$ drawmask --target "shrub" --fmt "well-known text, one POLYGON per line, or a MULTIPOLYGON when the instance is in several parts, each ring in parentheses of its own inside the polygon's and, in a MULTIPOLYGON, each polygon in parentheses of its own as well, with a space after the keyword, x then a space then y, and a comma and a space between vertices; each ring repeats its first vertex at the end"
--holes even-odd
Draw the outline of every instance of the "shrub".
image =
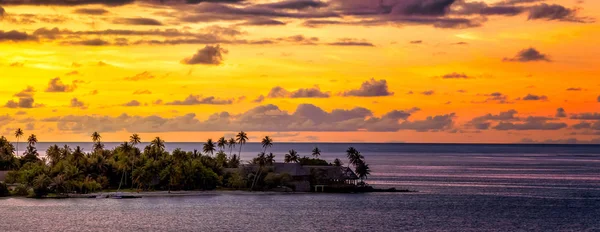
POLYGON ((7 185, 1 182, 0 183, 0 197, 4 197, 9 196, 10 193, 9 192, 7 185))
POLYGON ((28 188, 24 185, 19 185, 13 190, 12 195, 17 196, 28 196, 29 194, 28 188))

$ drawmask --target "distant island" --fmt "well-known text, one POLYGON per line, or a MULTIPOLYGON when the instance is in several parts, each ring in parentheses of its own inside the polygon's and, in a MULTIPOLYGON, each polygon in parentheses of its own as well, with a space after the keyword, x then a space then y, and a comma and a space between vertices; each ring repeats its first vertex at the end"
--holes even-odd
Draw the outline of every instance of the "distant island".
POLYGON ((182 191, 223 189, 228 190, 301 192, 357 192, 398 191, 394 189, 378 190, 367 185, 365 181, 370 173, 370 169, 362 154, 352 147, 346 149, 348 163, 345 167, 341 160, 335 159, 330 163, 320 158, 321 150, 316 146, 312 151, 312 157, 301 157, 294 149, 285 154, 285 163, 275 163, 275 154, 267 152, 273 145, 273 139, 266 135, 261 142, 263 151, 247 163, 241 164, 239 155, 249 138, 245 132, 240 132, 233 138, 227 139, 223 137, 216 141, 209 139, 202 145, 202 150, 184 151, 178 148, 169 153, 165 148, 165 141, 157 137, 147 146, 143 148, 136 147, 142 141, 138 134, 131 135, 129 139, 114 149, 105 149, 99 133, 95 132, 90 136, 94 143, 93 150, 86 154, 79 145, 73 149, 66 145, 61 147, 54 145, 47 149, 45 158, 40 158, 36 148, 37 138, 33 133, 27 140, 27 146, 22 156, 14 155, 19 153, 19 140, 23 135, 23 130, 17 129, 14 134, 17 141, 16 148, 5 136, 0 137, 0 171, 4 170, 4 183, 0 183, 0 196, 59 197, 66 197, 70 194, 87 194, 104 191, 182 191))

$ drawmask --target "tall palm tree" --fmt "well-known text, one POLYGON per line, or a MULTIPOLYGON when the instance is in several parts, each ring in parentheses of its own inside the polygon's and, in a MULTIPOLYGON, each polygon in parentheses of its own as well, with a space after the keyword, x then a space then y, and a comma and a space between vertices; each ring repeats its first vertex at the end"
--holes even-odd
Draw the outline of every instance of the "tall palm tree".
MULTIPOLYGON (((122 145, 119 146, 119 149, 124 153, 126 157, 128 157, 133 149, 133 148, 130 143, 129 144, 126 140, 122 145)), ((123 168, 123 172, 121 178, 117 192, 118 191, 119 191, 122 184, 122 182, 123 182, 127 167, 127 164, 122 164, 121 167, 123 168)))
POLYGON ((261 144, 264 149, 263 153, 266 153, 267 148, 272 147, 273 145, 273 140, 268 136, 266 136, 262 139, 261 144))
POLYGON ((134 134, 130 136, 130 141, 129 139, 130 144, 134 146, 140 143, 141 143, 141 139, 139 135, 135 133, 134 134))
POLYGON ((230 150, 230 157, 232 153, 232 149, 235 148, 236 144, 236 142, 235 138, 230 138, 227 143, 228 146, 230 150))
POLYGON ((298 163, 299 161, 299 157, 298 153, 295 150, 291 149, 293 150, 289 150, 288 154, 285 155, 285 163, 293 163, 291 162, 298 163))
POLYGON ((221 150, 219 151, 223 151, 227 145, 228 144, 227 140, 223 137, 221 137, 217 142, 217 147, 221 150))
MULTIPOLYGON (((141 139, 139 135, 136 133, 135 133, 130 136, 130 144, 134 146, 135 147, 136 145, 141 143, 141 139)), ((131 169, 132 173, 131 172, 132 183, 132 187, 133 185, 133 178, 134 180, 133 174, 135 162, 135 155, 132 156, 131 165, 132 165, 131 169)))
POLYGON ((362 162, 364 158, 358 150, 357 150, 353 147, 349 147, 346 152, 347 152, 347 157, 349 161, 349 166, 352 165, 356 166, 361 162, 362 162))
POLYGON ((319 158, 319 157, 321 154, 321 150, 317 147, 316 147, 312 150, 312 154, 315 158, 319 158))
POLYGON ((239 154, 240 159, 241 157, 242 146, 248 141, 248 137, 246 133, 243 130, 236 135, 236 140, 240 145, 239 154))
POLYGON ((204 143, 203 148, 204 153, 206 153, 208 155, 210 152, 210 155, 214 155, 213 154, 216 149, 215 148, 215 144, 212 139, 208 139, 206 143, 204 143))
POLYGON ((101 142, 101 135, 97 132, 93 132, 91 136, 92 140, 95 144, 94 145, 94 150, 95 152, 102 151, 104 148, 103 144, 101 142))
POLYGON ((15 134, 14 134, 17 140, 17 157, 19 154, 19 140, 24 134, 23 130, 20 128, 18 128, 15 132, 15 134))

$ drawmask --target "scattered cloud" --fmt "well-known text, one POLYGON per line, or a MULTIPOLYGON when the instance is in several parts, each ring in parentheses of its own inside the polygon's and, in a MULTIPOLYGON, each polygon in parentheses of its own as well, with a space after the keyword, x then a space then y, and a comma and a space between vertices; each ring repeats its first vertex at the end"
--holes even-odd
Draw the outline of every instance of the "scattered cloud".
POLYGON ((522 98, 518 98, 517 100, 530 101, 548 101, 548 97, 544 95, 540 95, 528 94, 526 96, 522 98))
POLYGON ((63 83, 59 77, 57 77, 50 80, 46 89, 45 92, 73 92, 77 87, 77 83, 81 82, 76 80, 70 85, 66 84, 63 83))
POLYGON ((114 25, 115 24, 120 24, 133 25, 152 26, 159 26, 163 25, 161 22, 155 19, 147 18, 117 18, 113 20, 114 25))
POLYGON ((294 91, 288 91, 282 87, 278 86, 274 87, 274 89, 273 87, 267 96, 270 98, 328 98, 332 95, 328 92, 322 92, 318 86, 316 86, 309 88, 301 88, 294 91))
POLYGON ((262 95, 258 96, 255 100, 252 101, 255 103, 262 103, 265 99, 266 98, 262 95))
POLYGON ((144 72, 136 74, 136 75, 129 77, 125 77, 124 80, 133 81, 144 81, 148 80, 153 79, 156 77, 147 71, 144 71, 144 72))
POLYGON ((360 88, 346 91, 340 94, 343 96, 368 97, 388 96, 392 96, 395 94, 389 91, 386 79, 376 80, 372 78, 366 81, 361 84, 360 88))
POLYGON ((227 54, 228 50, 220 47, 220 45, 213 46, 207 45, 202 49, 198 50, 192 57, 186 58, 181 61, 182 64, 193 65, 199 64, 208 65, 221 65, 223 62, 223 54, 227 54))
POLYGON ((233 104, 233 100, 231 99, 218 99, 213 96, 206 97, 202 97, 199 95, 189 95, 188 97, 183 100, 178 100, 171 102, 164 103, 167 105, 205 105, 203 104, 210 105, 224 105, 233 104))
POLYGON ((102 8, 77 8, 79 9, 75 9, 73 12, 77 14, 96 15, 104 15, 110 13, 110 12, 102 8))
POLYGON ((357 46, 374 47, 375 45, 368 41, 363 39, 362 40, 350 38, 343 38, 341 39, 340 39, 336 42, 328 43, 328 45, 337 46, 357 46))
POLYGON ((435 91, 433 90, 429 90, 421 92, 422 95, 430 96, 435 94, 435 91))
POLYGON ((36 90, 31 86, 27 86, 25 89, 13 95, 15 97, 31 97, 35 94, 36 90))
POLYGON ((86 108, 85 103, 81 101, 76 98, 72 98, 70 102, 70 107, 76 108, 80 108, 84 109, 86 108))
POLYGON ((519 52, 515 57, 511 58, 506 58, 502 59, 505 61, 512 62, 527 62, 542 61, 551 62, 550 58, 545 54, 540 53, 539 51, 534 48, 527 48, 529 49, 524 49, 519 52))
POLYGON ((580 113, 578 114, 572 114, 570 118, 572 119, 585 120, 600 120, 600 113, 580 113))
POLYGON ((562 108, 558 108, 556 113, 555 117, 559 118, 563 118, 567 117, 567 114, 565 110, 561 107, 562 108))
POLYGON ((444 79, 467 79, 472 78, 464 73, 460 73, 454 72, 452 73, 450 73, 440 76, 444 79))
POLYGON ((140 102, 136 100, 131 100, 133 101, 130 101, 126 103, 125 102, 122 106, 130 107, 134 107, 141 106, 141 103, 140 102))
POLYGON ((528 20, 553 20, 573 22, 584 23, 588 23, 596 21, 591 18, 585 17, 581 17, 577 16, 577 9, 570 9, 558 4, 551 4, 541 3, 541 4, 534 6, 530 8, 529 13, 528 20))

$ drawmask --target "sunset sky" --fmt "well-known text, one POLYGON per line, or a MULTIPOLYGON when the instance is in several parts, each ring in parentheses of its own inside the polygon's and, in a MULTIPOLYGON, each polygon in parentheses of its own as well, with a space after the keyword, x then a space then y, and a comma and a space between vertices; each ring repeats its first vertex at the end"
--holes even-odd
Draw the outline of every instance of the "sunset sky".
POLYGON ((131 133, 139 133, 145 142, 158 135, 167 141, 204 141, 208 138, 229 137, 239 130, 247 131, 251 142, 269 134, 276 141, 325 142, 554 143, 600 143, 600 27, 597 22, 600 12, 600 2, 589 0, 546 1, 542 0, 228 0, 149 1, 115 0, 0 0, 0 133, 12 139, 16 128, 36 134, 40 141, 89 141, 91 132, 98 131, 105 141, 125 141, 131 133))

